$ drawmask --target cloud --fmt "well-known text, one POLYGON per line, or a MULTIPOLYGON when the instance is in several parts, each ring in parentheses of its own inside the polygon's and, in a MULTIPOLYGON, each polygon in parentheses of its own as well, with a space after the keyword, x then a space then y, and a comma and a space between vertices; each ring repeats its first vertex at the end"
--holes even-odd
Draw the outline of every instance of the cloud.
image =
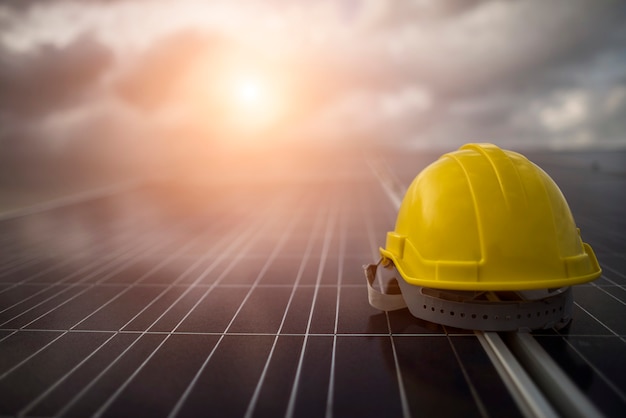
POLYGON ((47 45, 42 45, 26 53, 13 51, 6 47, 0 46, 0 83, 3 87, 0 97, 0 113, 6 116, 35 117, 76 105, 95 91, 99 79, 113 64, 113 53, 89 34, 84 34, 64 48, 47 45))
MULTIPOLYGON (((153 110, 178 98, 182 81, 190 70, 203 57, 210 55, 215 61, 219 56, 218 49, 224 49, 223 40, 194 31, 186 31, 175 33, 161 40, 156 40, 147 51, 134 57, 127 69, 116 83, 115 88, 119 95, 133 105, 149 110, 153 110)), ((207 74, 208 78, 212 74, 207 74)))
POLYGON ((205 137, 219 134, 225 119, 238 119, 227 112, 224 85, 230 82, 224 74, 246 73, 270 74, 273 95, 282 101, 280 122, 258 135, 313 141, 362 141, 366 136, 386 145, 451 147, 466 141, 491 141, 506 144, 548 145, 552 142, 596 145, 626 143, 624 92, 626 87, 626 30, 622 23, 626 17, 624 3, 587 0, 452 1, 382 2, 373 0, 297 2, 273 1, 230 2, 166 1, 145 2, 129 0, 115 2, 28 2, 31 8, 11 2, 0 16, 6 24, 0 32, 1 49, 0 80, 10 80, 10 97, 26 93, 16 101, 0 98, 0 112, 34 116, 60 113, 52 125, 60 132, 76 125, 87 131, 90 121, 118 120, 132 132, 159 132, 163 135, 205 137), (98 106, 84 106, 96 100, 107 102, 106 118, 96 118, 98 106), (87 29, 92 37, 76 34, 87 29))
POLYGON ((539 118, 543 126, 549 130, 555 132, 561 132, 565 130, 573 128, 582 124, 588 119, 590 110, 590 103, 588 95, 583 90, 574 90, 572 91, 560 92, 554 96, 554 103, 542 106, 539 112, 539 118))
POLYGON ((110 3, 130 1, 135 1, 133 0, 3 0, 2 6, 8 9, 13 9, 21 11, 27 10, 32 8, 32 7, 44 4, 59 3, 67 3, 71 2, 80 3, 110 3))
POLYGON ((390 46, 390 60, 389 77, 412 79, 429 88, 437 108, 433 117, 436 121, 406 137, 407 141, 445 144, 470 140, 489 140, 506 143, 548 144, 553 139, 566 143, 565 135, 575 136, 582 132, 591 139, 589 144, 598 144, 607 139, 596 131, 600 124, 595 122, 603 119, 602 108, 593 108, 588 97, 598 102, 610 87, 623 85, 626 66, 623 58, 623 47, 626 33, 621 23, 626 15, 626 8, 616 2, 596 2, 584 1, 570 2, 554 1, 548 2, 521 1, 517 2, 484 2, 442 21, 424 26, 391 27, 386 37, 390 46), (392 33, 396 33, 399 45, 395 45, 392 33), (567 93, 573 91, 577 91, 575 97, 567 93))
MULTIPOLYGON (((432 22, 408 21, 403 17, 372 34, 380 58, 375 65, 386 67, 389 78, 410 78, 428 85, 441 95, 454 96, 465 94, 474 94, 487 88, 508 86, 512 83, 531 83, 545 71, 553 67, 579 62, 604 49, 604 44, 620 30, 626 12, 617 2, 571 1, 529 1, 512 2, 494 1, 475 4, 459 13, 432 22)), ((372 56, 372 43, 363 45, 363 54, 372 56)))
POLYGON ((42 0, 4 0, 2 6, 7 9, 11 9, 21 11, 27 10, 36 5, 42 3, 42 0))

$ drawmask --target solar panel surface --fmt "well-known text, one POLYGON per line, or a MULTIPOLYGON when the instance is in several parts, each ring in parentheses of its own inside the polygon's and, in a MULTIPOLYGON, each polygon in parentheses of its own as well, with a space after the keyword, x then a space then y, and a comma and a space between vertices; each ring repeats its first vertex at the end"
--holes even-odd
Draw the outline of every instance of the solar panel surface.
MULTIPOLYGON (((201 186, 174 182, 148 183, 126 190, 0 220, 0 409, 1 415, 52 416, 207 416, 517 416, 521 414, 473 332, 447 328, 416 319, 406 310, 383 313, 369 307, 361 265, 377 260, 377 248, 395 222, 395 210, 362 157, 348 161, 329 155, 322 167, 273 178, 208 182, 201 186)), ((626 327, 622 320, 626 311, 626 179, 624 154, 547 154, 528 155, 554 177, 566 196, 585 240, 592 245, 604 270, 601 280, 575 288, 574 322, 565 330, 536 333, 537 340, 606 416, 621 416, 626 409, 626 327)), ((406 186, 418 171, 433 159, 433 155, 387 154, 381 157, 406 186)))

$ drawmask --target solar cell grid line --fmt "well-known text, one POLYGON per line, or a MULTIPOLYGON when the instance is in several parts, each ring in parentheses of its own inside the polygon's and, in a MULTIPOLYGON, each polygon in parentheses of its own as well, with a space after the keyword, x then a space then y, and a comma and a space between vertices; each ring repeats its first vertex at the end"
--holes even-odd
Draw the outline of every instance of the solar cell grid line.
POLYGON ((626 289, 626 275, 619 270, 623 268, 626 272, 626 257, 616 252, 615 253, 604 255, 602 257, 603 264, 602 265, 603 271, 602 278, 609 281, 612 285, 618 286, 622 289, 626 289))
MULTIPOLYGON (((610 266, 604 265, 603 264, 603 268, 604 268, 621 277, 621 278, 626 279, 626 274, 625 274, 614 268, 610 266)), ((622 256, 622 254, 614 254, 617 256, 622 256)), ((626 262, 626 258, 625 260, 625 264, 626 262)))
MULTIPOLYGON (((64 415, 71 410, 78 400, 82 398, 104 375, 126 355, 140 340, 142 336, 149 334, 148 327, 146 329, 138 334, 141 334, 114 359, 87 385, 70 400, 57 415, 64 415)), ((169 333, 161 333, 166 334, 166 338, 162 340, 155 350, 150 354, 148 360, 158 351, 158 348, 162 346, 167 338, 174 334, 171 332, 169 333)), ((160 315, 152 324, 156 323, 161 317, 160 315)), ((147 362, 143 362, 141 368, 147 362)), ((140 368, 135 371, 139 372, 140 368)))
MULTIPOLYGON (((39 235, 39 241, 35 243, 30 243, 30 247, 24 248, 19 248, 19 252, 15 257, 11 264, 14 266, 19 264, 18 269, 40 261, 42 250, 45 252, 46 248, 54 247, 59 241, 59 237, 54 234, 43 233, 39 235)), ((6 270, 10 267, 6 265, 0 268, 0 278, 4 277, 11 272, 6 270)), ((10 221, 0 221, 0 226, 5 223, 10 221)), ((23 245, 16 241, 15 241, 15 245, 23 245)), ((6 248, 3 252, 7 252, 6 248)))
POLYGON ((557 332, 568 347, 577 354, 580 358, 584 360, 587 366, 591 368, 596 375, 620 398, 622 402, 626 403, 626 393, 619 387, 601 370, 586 356, 574 345, 570 341, 567 336, 557 331, 557 332))
POLYGON ((4 264, 0 269, 0 279, 14 271, 24 267, 25 266, 36 263, 38 261, 38 257, 27 254, 29 255, 17 256, 12 260, 4 264))
MULTIPOLYGON (((68 265, 80 258, 83 254, 78 254, 71 258, 67 258, 42 270, 37 271, 37 272, 26 277, 20 281, 16 282, 12 282, 11 285, 1 291, 0 290, 0 294, 4 293, 14 288, 25 284, 33 281, 33 280, 60 268, 68 265)), ((87 253, 87 250, 83 251, 87 253)))
POLYGON ((580 309, 596 321, 601 327, 605 329, 611 334, 619 338, 623 341, 626 342, 626 341, 625 337, 612 329, 587 309, 586 309, 579 304, 579 303, 575 301, 574 303, 576 307, 580 309))
MULTIPOLYGON (((599 285, 591 281, 590 285, 595 288, 604 293, 622 305, 626 306, 626 302, 613 294, 606 290, 606 286, 599 285)), ((619 287, 624 288, 622 286, 618 285, 613 283, 614 287, 619 287)), ((612 282, 604 277, 603 277, 606 280, 612 282)))
POLYGON ((294 414, 302 370, 307 343, 310 335, 310 330, 314 311, 323 271, 326 261, 336 219, 336 208, 333 208, 333 212, 328 212, 324 237, 315 285, 312 300, 301 350, 293 383, 285 416, 291 418, 294 414))
POLYGON ((25 364, 39 354, 56 342, 58 340, 63 337, 67 333, 60 333, 60 334, 40 348, 10 368, 0 375, 0 380, 4 379, 5 377, 9 375, 20 367, 25 364))
POLYGON ((66 258, 59 262, 54 262, 53 264, 30 275, 18 282, 13 283, 7 290, 20 286, 20 285, 29 284, 37 281, 35 280, 50 273, 72 264, 84 254, 77 254, 71 258, 66 258))
MULTIPOLYGON (((112 361, 87 385, 70 400, 57 414, 61 416, 70 413, 75 404, 128 352, 138 343, 143 336, 147 334, 149 329, 161 319, 181 298, 180 297, 169 306, 166 310, 141 332, 139 337, 137 338, 112 361)), ((247 226, 243 232, 239 233, 237 238, 223 251, 212 266, 216 265, 220 262, 220 257, 226 258, 230 253, 241 248, 241 257, 253 244, 255 239, 264 233, 266 228, 258 228, 256 224, 252 224, 247 226), (241 246, 242 242, 246 244, 241 246)), ((209 267, 190 285, 188 286, 186 291, 188 291, 213 269, 209 267)), ((228 271, 228 266, 216 281, 211 285, 210 289, 214 288, 221 278, 223 278, 228 271)), ((169 338, 174 332, 168 332, 166 337, 169 338)), ((231 268, 238 259, 237 257, 231 264, 231 268)), ((152 354, 157 353, 155 349, 152 354)), ((181 320, 177 326, 183 321, 181 320)), ((228 240, 224 239, 225 243, 228 240)))
MULTIPOLYGON (((219 347, 238 315, 247 300, 267 269, 271 262, 277 255, 291 233, 297 222, 303 214, 299 212, 297 218, 293 219, 286 229, 285 234, 280 237, 279 244, 273 250, 263 268, 260 272, 236 311, 227 325, 209 354, 206 358, 181 396, 168 415, 173 418, 179 414, 184 406, 202 374, 216 351, 219 347)), ((203 299, 219 282, 217 281, 203 294, 203 299)), ((245 253, 239 255, 231 264, 231 268, 242 258, 245 253)), ((225 272, 220 276, 219 280, 226 276, 225 272)), ((199 303, 199 302, 189 311, 191 312, 199 303)), ((179 323, 176 328, 180 325, 187 316, 179 323)))
POLYGON ((34 236, 32 234, 28 235, 28 242, 24 242, 23 240, 17 240, 15 235, 16 223, 19 224, 25 222, 22 218, 19 221, 15 220, 0 220, 0 223, 3 227, 1 231, 6 234, 7 240, 5 245, 2 249, 3 256, 9 253, 12 253, 13 262, 17 261, 18 262, 32 259, 36 260, 38 256, 34 256, 33 253, 40 253, 40 250, 48 247, 59 241, 58 240, 58 236, 51 234, 45 233, 34 236))
POLYGON ((25 260, 25 262, 21 264, 17 265, 16 265, 5 271, 0 274, 0 279, 18 271, 32 266, 42 262, 42 260, 38 257, 33 257, 33 258, 25 260))
MULTIPOLYGON (((58 291, 49 296, 32 306, 26 308, 26 310, 20 312, 16 315, 3 322, 0 326, 3 326, 11 322, 33 310, 43 305, 57 297, 66 293, 82 285, 82 281, 86 281, 90 278, 95 276, 101 272, 106 270, 110 265, 115 265, 117 260, 113 259, 103 264, 99 263, 95 263, 89 266, 101 264, 100 268, 99 268, 87 275, 79 282, 63 287, 58 291)), ((20 305, 41 294, 40 291, 36 294, 21 300, 13 305, 0 312, 2 313, 20 305)), ((84 289, 73 296, 76 297, 89 290, 90 287, 85 287, 84 289)), ((53 284, 47 289, 43 289, 44 291, 50 289, 58 287, 53 284)), ((90 269, 80 269, 80 271, 87 271, 90 269)), ((71 300, 69 299, 65 301, 71 300)))
MULTIPOLYGON (((60 290, 59 292, 7 321, 3 322, 0 326, 6 325, 43 304, 47 301, 52 299, 58 295, 64 293, 69 289, 77 287, 91 278, 113 266, 113 270, 111 270, 97 281, 85 287, 85 288, 61 303, 60 303, 27 323, 18 328, 22 329, 82 295, 91 289, 99 285, 129 265, 133 263, 133 258, 140 254, 146 254, 153 253, 166 246, 169 243, 162 241, 150 241, 143 247, 134 242, 128 247, 134 250, 130 259, 125 258, 124 254, 120 253, 119 264, 117 259, 110 260, 91 273, 85 276, 77 282, 73 283, 68 288, 60 290)), ((150 237, 143 238, 147 241, 150 237)))
MULTIPOLYGON (((130 242, 127 247, 123 247, 117 250, 110 258, 104 259, 98 258, 67 275, 64 279, 49 283, 46 287, 24 299, 18 301, 12 305, 0 310, 0 314, 39 295, 52 288, 65 283, 77 276, 81 276, 84 272, 88 271, 96 266, 100 265, 100 268, 89 275, 83 277, 83 279, 72 284, 76 286, 101 271, 105 270, 109 264, 118 258, 123 259, 129 249, 136 248, 136 242, 130 242)), ((61 289, 61 291, 54 294, 43 301, 42 303, 47 301, 68 289, 61 289)), ((16 285, 24 284, 23 282, 16 285)))
MULTIPOLYGON (((118 329, 122 331, 154 304, 170 290, 176 286, 200 265, 215 255, 208 251, 192 263, 171 283, 167 286, 145 306, 122 326, 118 329)), ((209 266, 205 268, 192 284, 187 286, 186 291, 181 294, 170 306, 174 305, 186 295, 190 290, 213 270, 214 270, 225 257, 224 253, 220 253, 209 266)), ((234 247, 239 241, 233 239, 228 235, 224 235, 213 245, 217 248, 221 248, 223 244, 231 243, 230 246, 234 247)), ((245 232, 237 230, 234 234, 236 236, 247 236, 245 232)), ((226 245, 226 253, 230 252, 228 244, 226 245)), ((168 311, 167 310, 162 313, 162 315, 168 311)))
MULTIPOLYGON (((26 313, 52 299, 60 294, 64 293, 68 289, 63 289, 37 304, 15 316, 9 319, 0 325, 2 326, 18 318, 26 313)), ((56 307, 34 319, 34 320, 14 330, 15 333, 19 331, 32 322, 38 319, 44 315, 59 307, 61 305, 57 305, 56 307)), ((84 292, 80 292, 73 296, 77 297, 84 292)), ((67 300, 64 302, 68 302, 71 298, 67 300)), ((2 340, 10 336, 8 335, 2 340)))
POLYGON ((7 254, 5 252, 2 265, 0 267, 0 279, 2 279, 7 271, 13 268, 21 263, 25 263, 33 259, 33 256, 23 256, 25 257, 16 256, 8 260, 7 254))
MULTIPOLYGON (((68 299, 59 304, 58 304, 48 311, 40 315, 28 323, 21 326, 23 328, 31 324, 35 321, 43 317, 47 314, 71 301, 80 296, 89 290, 95 288, 101 284, 113 275, 122 270, 133 261, 129 260, 125 260, 127 261, 120 264, 112 264, 114 269, 103 276, 98 281, 87 286, 84 289, 68 299)), ((147 247, 149 248, 140 249, 138 254, 142 254, 150 251, 151 247, 147 247)), ((153 243, 150 245, 157 248, 160 246, 153 243)), ((98 269, 98 272, 104 271, 107 269, 98 269)), ((79 286, 79 284, 73 284, 74 287, 79 286)), ((95 275, 93 274, 88 276, 91 277, 95 275)))
MULTIPOLYGON (((101 417, 106 410, 126 387, 129 383, 143 368, 153 357, 158 350, 159 350, 172 334, 171 333, 161 340, 161 341, 151 353, 147 356, 145 358, 135 370, 116 390, 96 411, 92 415, 92 417, 101 417)), ((141 336, 135 340, 136 341, 140 340, 141 336)))
POLYGON ((5 271, 13 267, 21 262, 24 262, 30 258, 25 257, 21 258, 17 256, 13 256, 12 258, 9 258, 6 252, 1 256, 3 257, 2 262, 0 266, 0 279, 3 275, 5 271))
POLYGON ((59 379, 45 390, 40 395, 35 398, 18 413, 18 416, 28 416, 28 413, 35 407, 44 399, 57 387, 63 382, 67 379, 77 370, 82 366, 90 359, 95 355, 113 339, 116 335, 116 333, 111 333, 110 337, 106 339, 90 353, 86 356, 59 379))
MULTIPOLYGON (((234 239, 224 239, 223 242, 230 242, 225 251, 220 251, 216 260, 199 275, 186 289, 162 314, 159 319, 163 316, 182 299, 195 287, 222 261, 228 258, 233 252, 237 252, 234 258, 217 277, 214 282, 210 285, 181 319, 177 323, 170 332, 175 332, 180 326, 206 297, 210 293, 218 286, 222 284, 222 281, 227 275, 245 256, 260 238, 264 236, 265 232, 270 229, 272 223, 268 221, 270 218, 271 209, 266 212, 265 222, 260 229, 254 224, 249 225, 244 228, 244 232, 240 234, 236 233, 234 239)), ((149 330, 158 320, 145 329, 149 330)), ((292 219, 292 224, 296 221, 292 219)))
MULTIPOLYGON (((50 346, 56 341, 71 331, 67 330, 63 330, 59 336, 45 345, 35 352, 0 375, 0 381, 6 377, 23 365, 50 346)), ((59 307, 63 305, 74 298, 71 298, 47 312, 43 314, 26 324, 19 328, 20 329, 15 331, 17 332, 24 329, 24 328, 40 318, 48 314, 59 307)), ((156 243, 152 248, 160 246, 156 243)), ((82 292, 75 296, 82 294, 82 292)))
MULTIPOLYGON (((226 333, 245 304, 254 290, 256 289, 260 281, 263 277, 271 263, 275 260, 302 215, 300 211, 297 215, 292 218, 284 229, 282 235, 264 264, 253 283, 251 284, 247 293, 244 297, 239 307, 224 332, 226 333)), ((180 326, 198 306, 215 286, 213 286, 208 288, 202 296, 183 317, 175 327, 172 332, 176 332, 180 326)), ((249 248, 253 246, 254 242, 251 242, 249 246, 244 247, 245 249, 238 254, 235 262, 230 265, 231 268, 244 257, 249 248)), ((220 277, 220 281, 225 278, 228 271, 224 271, 220 277)), ((259 234, 257 238, 261 237, 263 234, 259 234)))
MULTIPOLYGON (((608 281, 610 285, 616 288, 618 288, 622 290, 626 290, 626 286, 620 284, 609 278, 604 275, 602 277, 603 280, 608 281)), ((603 266, 604 269, 610 269, 606 266, 603 266)), ((604 286, 597 285, 595 286, 602 287, 604 286)))
POLYGON ((190 239, 188 237, 186 243, 180 247, 174 252, 162 259, 149 270, 137 278, 134 282, 127 285, 116 295, 104 304, 71 327, 70 330, 74 329, 82 323, 107 306, 116 300, 124 294, 133 288, 135 284, 136 284, 146 277, 162 268, 165 265, 185 252, 199 240, 205 232, 203 229, 198 235, 190 239))
MULTIPOLYGON (((124 254, 129 248, 132 248, 137 244, 133 242, 129 242, 127 246, 119 248, 111 257, 100 257, 89 265, 106 262, 108 258, 119 256, 124 254), (103 258, 103 260, 100 259, 103 258)), ((82 268, 81 270, 73 273, 66 278, 68 279, 82 273, 82 268)), ((130 236, 132 235, 125 233, 120 235, 121 238, 127 235, 130 236)), ((85 248, 85 252, 89 251, 94 249, 89 248, 89 249, 85 248)), ((75 260, 72 257, 71 260, 75 260)), ((79 256, 75 258, 80 258, 79 256)), ((57 284, 60 282, 56 282, 57 284)))
POLYGON ((446 330, 447 337, 450 347, 459 366, 465 380, 468 384, 472 397, 476 404, 478 410, 481 417, 487 417, 490 415, 477 389, 471 379, 470 375, 457 350, 446 330))
POLYGON ((28 216, 34 215, 39 213, 75 205, 88 201, 113 196, 138 188, 143 182, 139 179, 131 179, 115 184, 92 189, 61 197, 47 201, 38 203, 25 207, 7 211, 0 215, 0 221, 11 220, 28 216))
POLYGON ((0 343, 1 343, 5 340, 12 336, 18 332, 18 330, 13 330, 11 331, 4 331, 7 333, 4 335, 0 334, 0 343))
MULTIPOLYGON (((291 287, 291 291, 279 326, 271 348, 257 384, 250 400, 244 416, 249 418, 253 415, 265 378, 268 369, 279 338, 292 303, 294 296, 299 285, 306 265, 310 257, 315 241, 315 233, 310 233, 304 253, 302 255, 298 270, 293 285, 285 285, 291 287)), ((312 231, 314 232, 318 230, 322 222, 322 213, 320 212, 314 221, 312 231)))
POLYGON ((348 209, 345 200, 340 215, 339 244, 338 260, 337 285, 334 323, 330 373, 328 389, 326 409, 325 414, 326 418, 332 418, 333 414, 333 407, 335 383, 336 346, 337 344, 338 322, 339 318, 339 308, 341 297, 341 288, 343 280, 343 265, 345 261, 347 225, 347 217, 346 213, 348 209))
MULTIPOLYGON (((410 417, 411 415, 406 392, 399 363, 391 326, 389 316, 389 312, 384 311, 393 358, 398 386, 399 394, 403 417, 410 417)), ((367 233, 372 257, 374 260, 378 258, 378 248, 373 225, 372 226, 371 217, 365 216, 367 233)), ((382 290, 383 286, 379 275, 379 285, 382 290)), ((371 201, 367 200, 368 204, 371 201)))
MULTIPOLYGON (((187 313, 178 323, 171 332, 170 335, 177 332, 178 328, 185 320, 188 316, 198 305, 211 290, 216 287, 238 261, 240 261, 253 245, 256 242, 250 240, 243 249, 239 249, 239 252, 237 256, 231 263, 229 267, 223 271, 212 287, 210 287, 200 299, 187 313)), ((266 266, 263 270, 266 270, 266 268, 271 262, 284 243, 284 240, 274 251, 275 254, 267 261, 266 266)), ((265 231, 262 228, 257 234, 256 238, 263 236, 265 231)), ((265 229, 269 229, 272 223, 267 222, 265 229)), ((298 219, 293 219, 291 224, 295 224, 298 219)), ((287 230, 284 239, 287 239, 289 235, 287 230)), ((238 245, 233 245, 232 248, 237 249, 238 245)), ((259 275, 258 281, 263 274, 263 271, 259 275)), ((288 229, 290 229, 292 225, 288 225, 288 229)), ((202 279, 199 277, 198 281, 202 279)))

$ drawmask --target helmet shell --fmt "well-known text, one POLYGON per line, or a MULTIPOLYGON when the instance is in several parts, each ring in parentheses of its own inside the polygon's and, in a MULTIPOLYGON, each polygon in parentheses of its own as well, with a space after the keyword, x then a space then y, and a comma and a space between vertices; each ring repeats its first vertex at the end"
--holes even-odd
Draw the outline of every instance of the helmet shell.
POLYGON ((582 241, 565 198, 556 184, 545 172, 522 155, 511 151, 503 150, 492 144, 466 144, 457 151, 445 154, 421 172, 413 181, 407 191, 400 207, 394 231, 387 233, 386 247, 379 250, 383 258, 392 261, 405 281, 412 285, 455 290, 520 290, 562 287, 591 281, 600 275, 601 270, 590 246, 582 241))

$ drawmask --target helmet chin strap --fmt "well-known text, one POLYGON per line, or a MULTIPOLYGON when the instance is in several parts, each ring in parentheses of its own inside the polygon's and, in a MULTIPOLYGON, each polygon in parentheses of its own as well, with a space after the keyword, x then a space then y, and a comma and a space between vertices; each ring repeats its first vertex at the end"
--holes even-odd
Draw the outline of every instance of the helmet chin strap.
POLYGON ((371 264, 363 266, 367 280, 368 292, 368 299, 371 306, 379 310, 386 311, 392 311, 402 309, 408 307, 398 285, 397 279, 393 278, 390 282, 387 288, 388 293, 384 293, 374 288, 373 283, 376 277, 377 268, 382 263, 382 258, 375 264, 371 264))

